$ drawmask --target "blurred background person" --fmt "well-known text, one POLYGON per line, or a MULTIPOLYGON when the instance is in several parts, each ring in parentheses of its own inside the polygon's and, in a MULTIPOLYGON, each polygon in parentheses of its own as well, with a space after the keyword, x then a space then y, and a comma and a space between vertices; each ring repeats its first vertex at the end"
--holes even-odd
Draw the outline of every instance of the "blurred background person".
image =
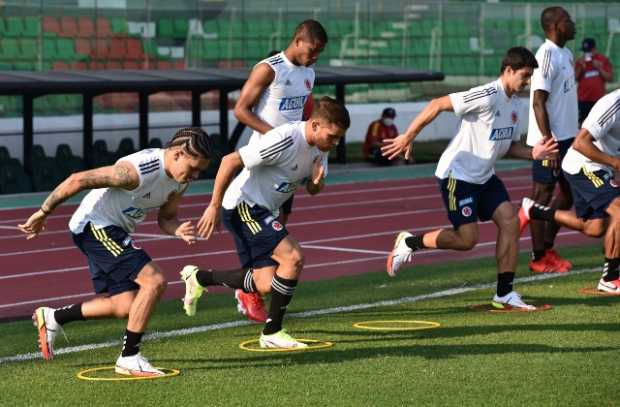
POLYGON ((380 119, 371 122, 368 128, 363 147, 363 155, 365 160, 382 165, 389 165, 393 162, 382 156, 381 149, 384 140, 396 138, 399 134, 397 128, 394 124, 394 120, 396 116, 395 108, 387 107, 383 111, 380 119))
POLYGON ((611 82, 613 79, 613 69, 609 59, 597 51, 595 39, 590 38, 585 38, 582 42, 582 46, 583 56, 577 59, 575 65, 575 76, 578 83, 578 95, 579 123, 581 124, 597 101, 605 95, 605 82, 611 82))

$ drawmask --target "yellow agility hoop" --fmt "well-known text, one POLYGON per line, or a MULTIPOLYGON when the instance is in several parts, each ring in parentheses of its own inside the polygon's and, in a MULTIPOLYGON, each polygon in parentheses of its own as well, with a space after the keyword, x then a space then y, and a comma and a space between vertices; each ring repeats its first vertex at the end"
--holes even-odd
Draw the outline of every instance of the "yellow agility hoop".
POLYGON ((170 377, 177 376, 180 374, 180 370, 157 367, 156 369, 163 371, 166 374, 158 376, 128 376, 120 375, 107 377, 101 376, 91 376, 87 374, 102 371, 114 371, 115 367, 113 366, 106 366, 104 367, 92 368, 80 371, 75 375, 79 379, 89 381, 125 381, 148 380, 160 379, 170 377))
POLYGON ((438 328, 442 325, 437 322, 430 321, 410 320, 377 320, 373 321, 367 321, 357 322, 353 324, 353 327, 361 329, 383 331, 407 331, 426 330, 438 328))
POLYGON ((304 343, 308 345, 308 347, 302 348, 262 348, 258 346, 259 339, 252 339, 243 342, 239 344, 239 348, 246 351, 257 352, 292 352, 309 351, 328 348, 335 346, 333 342, 317 340, 313 339, 295 339, 298 341, 304 343))

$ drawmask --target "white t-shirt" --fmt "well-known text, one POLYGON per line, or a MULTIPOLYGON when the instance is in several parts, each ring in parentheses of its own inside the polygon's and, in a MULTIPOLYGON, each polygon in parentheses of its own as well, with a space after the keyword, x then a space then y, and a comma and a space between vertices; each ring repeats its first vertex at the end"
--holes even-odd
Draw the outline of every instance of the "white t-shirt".
POLYGON ((273 129, 262 136, 258 140, 239 149, 239 153, 244 165, 244 169, 230 184, 224 195, 222 206, 226 209, 233 209, 243 200, 251 206, 258 205, 272 211, 274 216, 278 216, 281 205, 293 195, 298 186, 303 185, 312 175, 313 162, 316 158, 323 160, 325 175, 327 175, 327 162, 326 157, 328 153, 320 151, 316 146, 309 145, 306 139, 305 128, 306 122, 295 122, 282 125, 273 129))
POLYGON ((538 90, 543 90, 549 93, 546 105, 550 129, 554 138, 559 141, 570 139, 575 137, 578 131, 578 113, 577 90, 573 65, 573 55, 567 47, 560 48, 553 42, 547 39, 536 53, 536 59, 539 67, 535 69, 531 79, 529 106, 529 118, 527 142, 528 146, 533 146, 543 137, 534 114, 533 106, 534 92, 538 90))
POLYGON ((457 133, 441 156, 435 174, 438 178, 443 179, 449 176, 470 183, 483 184, 493 175, 495 162, 507 152, 512 142, 519 140, 519 122, 520 100, 515 96, 507 97, 500 79, 493 82, 473 88, 468 91, 455 93, 449 95, 455 114, 461 118, 457 133))
MULTIPOLYGON (((274 81, 264 90, 254 111, 257 116, 275 128, 280 125, 291 122, 302 120, 303 112, 305 103, 312 91, 315 77, 315 73, 313 67, 299 66, 295 65, 285 56, 284 51, 265 59, 257 64, 266 63, 275 73, 274 81)), ((262 134, 254 130, 250 139, 249 143, 253 143, 262 134)))
POLYGON ((131 191, 118 188, 103 188, 91 190, 83 199, 70 220, 69 227, 74 234, 78 234, 82 232, 86 224, 90 222, 98 229, 113 225, 119 226, 129 233, 133 232, 137 223, 143 221, 149 210, 159 208, 168 201, 171 193, 183 191, 187 184, 182 184, 169 177, 164 170, 164 149, 146 149, 121 158, 117 161, 126 161, 133 165, 139 175, 140 182, 138 187, 131 191))
MULTIPOLYGON (((594 145, 603 152, 611 156, 620 156, 620 90, 615 90, 602 98, 596 103, 585 120, 582 125, 594 138, 594 145)), ((611 173, 614 172, 612 168, 593 161, 577 151, 572 147, 570 147, 562 163, 562 169, 570 174, 576 174, 583 168, 589 171, 605 170, 611 173)))

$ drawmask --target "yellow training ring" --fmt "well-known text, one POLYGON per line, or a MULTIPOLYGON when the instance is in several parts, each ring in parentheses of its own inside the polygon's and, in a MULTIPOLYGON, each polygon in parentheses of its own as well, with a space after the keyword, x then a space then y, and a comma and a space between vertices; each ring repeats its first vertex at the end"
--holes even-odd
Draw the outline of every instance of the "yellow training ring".
POLYGON ((120 376, 122 375, 108 377, 104 377, 90 376, 89 373, 101 371, 112 371, 116 368, 113 366, 106 366, 104 367, 92 368, 81 371, 77 373, 76 377, 79 379, 89 381, 124 381, 147 380, 159 379, 163 378, 176 376, 180 374, 180 370, 157 367, 156 369, 163 371, 166 374, 159 376, 120 376))
POLYGON ((365 321, 354 323, 353 327, 361 329, 384 331, 406 331, 423 330, 434 329, 440 327, 440 323, 431 321, 409 320, 376 320, 374 321, 365 321))
POLYGON ((255 346, 250 346, 254 344, 258 344, 259 340, 257 339, 252 339, 243 342, 239 344, 239 348, 243 350, 254 352, 294 352, 315 350, 327 348, 335 346, 333 342, 317 340, 313 339, 297 339, 297 341, 308 344, 308 347, 302 348, 262 348, 255 346))

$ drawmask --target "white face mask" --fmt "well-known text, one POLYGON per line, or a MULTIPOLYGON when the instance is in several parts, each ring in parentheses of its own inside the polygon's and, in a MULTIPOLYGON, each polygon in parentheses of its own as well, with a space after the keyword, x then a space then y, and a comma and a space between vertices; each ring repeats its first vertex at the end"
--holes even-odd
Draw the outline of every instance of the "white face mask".
POLYGON ((390 118, 383 118, 383 122, 385 126, 389 126, 393 125, 394 121, 394 119, 390 118))

